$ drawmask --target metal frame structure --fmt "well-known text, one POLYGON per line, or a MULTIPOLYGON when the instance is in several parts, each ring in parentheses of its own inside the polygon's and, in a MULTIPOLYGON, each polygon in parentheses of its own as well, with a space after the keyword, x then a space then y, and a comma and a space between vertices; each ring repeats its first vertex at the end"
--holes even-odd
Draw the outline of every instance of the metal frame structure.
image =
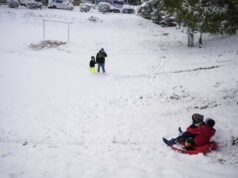
POLYGON ((67 41, 69 44, 70 40, 70 24, 74 23, 72 22, 63 21, 51 20, 45 20, 44 18, 43 23, 43 40, 45 40, 45 23, 48 22, 52 22, 63 23, 68 25, 68 41, 67 41))

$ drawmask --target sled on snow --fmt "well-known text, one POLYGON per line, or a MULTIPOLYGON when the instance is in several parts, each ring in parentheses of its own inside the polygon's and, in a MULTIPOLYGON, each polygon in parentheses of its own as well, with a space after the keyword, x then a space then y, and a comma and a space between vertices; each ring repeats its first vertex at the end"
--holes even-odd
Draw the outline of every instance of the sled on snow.
POLYGON ((187 150, 183 147, 185 147, 185 142, 180 142, 174 145, 169 146, 165 141, 164 143, 172 149, 181 153, 183 153, 191 155, 202 153, 205 154, 205 153, 210 151, 216 149, 217 145, 216 142, 210 142, 207 144, 200 146, 195 145, 191 145, 192 149, 193 150, 187 150))

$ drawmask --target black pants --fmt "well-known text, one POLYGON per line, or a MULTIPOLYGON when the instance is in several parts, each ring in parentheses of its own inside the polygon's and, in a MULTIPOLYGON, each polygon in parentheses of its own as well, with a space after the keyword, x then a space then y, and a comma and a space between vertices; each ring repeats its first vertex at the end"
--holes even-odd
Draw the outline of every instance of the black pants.
POLYGON ((186 131, 187 132, 183 132, 183 134, 175 139, 177 140, 175 141, 180 142, 188 142, 192 144, 195 144, 193 139, 194 139, 196 135, 186 131))

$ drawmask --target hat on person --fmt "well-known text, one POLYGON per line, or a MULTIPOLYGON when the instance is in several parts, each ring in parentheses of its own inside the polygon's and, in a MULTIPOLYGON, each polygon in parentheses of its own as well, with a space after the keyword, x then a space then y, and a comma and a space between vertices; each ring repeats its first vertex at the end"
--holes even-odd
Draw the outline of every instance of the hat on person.
POLYGON ((195 112, 192 116, 193 123, 198 123, 203 122, 204 116, 200 114, 196 113, 195 112))
POLYGON ((208 117, 205 121, 206 126, 211 127, 211 128, 214 127, 215 123, 215 121, 213 119, 209 118, 208 117))
POLYGON ((100 51, 104 51, 104 47, 103 49, 102 47, 100 51))

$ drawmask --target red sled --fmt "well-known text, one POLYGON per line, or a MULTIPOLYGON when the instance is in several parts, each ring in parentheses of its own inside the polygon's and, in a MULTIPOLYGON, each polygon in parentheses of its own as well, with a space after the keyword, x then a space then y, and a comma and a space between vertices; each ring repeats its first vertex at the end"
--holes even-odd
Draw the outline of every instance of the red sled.
MULTIPOLYGON (((190 154, 190 155, 202 153, 204 154, 209 151, 216 149, 217 145, 216 142, 208 142, 210 143, 201 146, 193 145, 192 146, 193 150, 186 150, 182 148, 179 148, 174 145, 170 146, 172 149, 182 153, 190 154)), ((184 146, 184 142, 182 142, 178 143, 182 146, 184 146)))

